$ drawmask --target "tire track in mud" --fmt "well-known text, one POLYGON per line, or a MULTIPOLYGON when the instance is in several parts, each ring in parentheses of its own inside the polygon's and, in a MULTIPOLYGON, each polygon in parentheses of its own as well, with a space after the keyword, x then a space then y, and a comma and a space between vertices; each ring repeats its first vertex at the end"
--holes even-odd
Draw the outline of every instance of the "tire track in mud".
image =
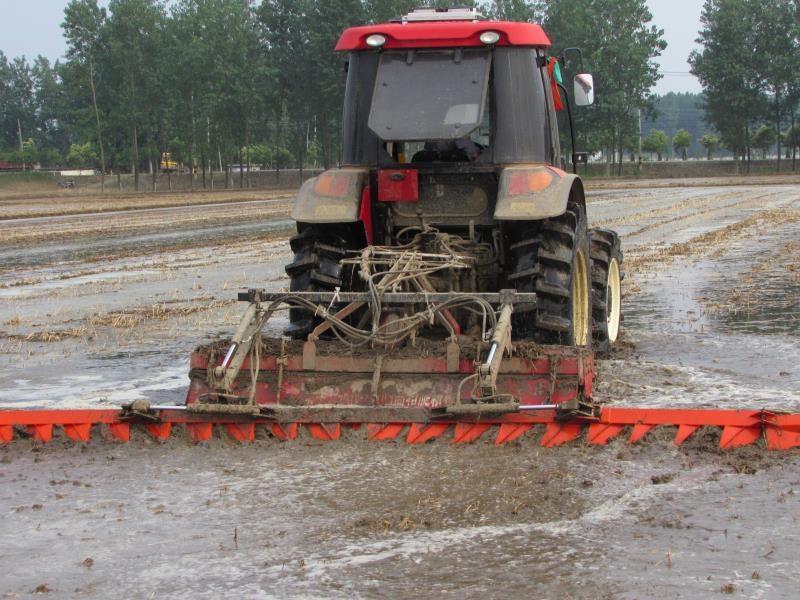
POLYGON ((634 237, 666 225, 688 220, 700 219, 708 216, 713 213, 727 210, 733 208, 741 207, 745 205, 761 199, 771 197, 770 193, 753 198, 746 198, 726 204, 687 214, 680 214, 674 217, 648 224, 634 231, 627 233, 625 237, 634 237))
POLYGON ((261 222, 249 218, 237 223, 226 222, 215 229, 213 220, 207 226, 193 229, 166 226, 156 233, 140 232, 130 236, 105 237, 83 240, 79 237, 73 242, 69 241, 48 245, 12 246, 6 250, 0 244, 0 274, 17 273, 56 267, 67 264, 80 265, 134 257, 162 256, 186 250, 210 248, 235 249, 281 240, 285 242, 294 230, 294 222, 287 218, 265 219, 261 222))
POLYGON ((800 221, 800 209, 778 207, 748 216, 728 225, 699 234, 685 241, 677 241, 665 247, 656 248, 650 252, 636 255, 635 250, 644 246, 633 247, 634 253, 633 257, 626 256, 625 265, 626 270, 635 271, 642 268, 666 263, 677 257, 694 256, 704 255, 732 239, 736 239, 748 234, 752 228, 765 225, 776 227, 793 224, 800 221))
POLYGON ((208 207, 199 206, 196 211, 181 209, 167 215, 156 212, 142 214, 138 211, 127 211, 123 214, 105 215, 89 219, 80 216, 64 219, 68 222, 46 224, 36 223, 5 224, 0 235, 0 245, 20 245, 37 243, 43 241, 63 241, 78 237, 86 237, 97 236, 112 237, 129 232, 145 231, 152 233, 158 230, 195 227, 218 222, 223 226, 251 221, 288 217, 291 203, 283 198, 245 205, 229 204, 220 206, 208 207))
POLYGON ((610 223, 619 220, 628 219, 632 216, 631 211, 636 210, 638 214, 662 210, 671 211, 675 205, 684 202, 701 201, 725 196, 735 192, 728 190, 701 188, 677 188, 664 190, 655 189, 607 190, 587 194, 587 200, 590 211, 594 208, 606 209, 610 214, 602 219, 610 223))
MULTIPOLYGON (((315 585, 344 577, 352 569, 362 573, 366 569, 382 570, 388 563, 404 571, 417 571, 416 563, 422 554, 427 562, 449 561, 447 554, 454 548, 460 548, 462 562, 480 562, 488 547, 499 556, 506 556, 510 560, 523 548, 539 556, 540 562, 545 554, 552 553, 551 559, 559 562, 565 559, 563 546, 571 547, 570 553, 590 559, 596 550, 595 544, 605 537, 602 527, 611 522, 621 522, 674 494, 701 490, 718 467, 709 463, 682 471, 667 483, 656 485, 634 485, 635 476, 631 473, 628 488, 620 493, 617 489, 596 500, 596 505, 574 518, 547 520, 540 522, 524 522, 505 525, 485 525, 450 527, 427 531, 398 532, 373 541, 334 539, 332 545, 310 552, 300 552, 285 558, 291 562, 302 560, 304 567, 301 580, 296 581, 294 585, 315 585)), ((287 575, 285 563, 278 565, 266 563, 263 573, 267 578, 277 580, 287 575)))
MULTIPOLYGON (((669 205, 637 212, 620 217, 599 220, 591 222, 593 227, 612 228, 649 220, 664 216, 669 218, 650 223, 637 230, 626 233, 625 237, 633 236, 654 228, 660 225, 704 215, 713 212, 733 208, 757 199, 747 195, 748 191, 738 191, 721 195, 715 190, 708 195, 696 196, 687 200, 682 200, 669 205), (726 204, 716 205, 698 212, 691 210, 697 207, 707 206, 710 201, 723 201, 729 199, 732 195, 736 201, 726 204), (675 213, 681 213, 674 217, 675 213), (741 196, 745 197, 736 199, 741 196)), ((653 195, 654 200, 663 200, 663 196, 653 195)), ((778 191, 765 194, 757 198, 767 197, 778 191)))
POLYGON ((133 212, 143 210, 155 210, 188 208, 198 206, 246 203, 274 199, 292 199, 296 193, 296 189, 268 189, 232 190, 205 190, 172 192, 103 194, 85 193, 80 195, 51 193, 27 194, 7 196, 0 195, 0 222, 30 219, 52 219, 80 215, 98 216, 118 212, 133 212))

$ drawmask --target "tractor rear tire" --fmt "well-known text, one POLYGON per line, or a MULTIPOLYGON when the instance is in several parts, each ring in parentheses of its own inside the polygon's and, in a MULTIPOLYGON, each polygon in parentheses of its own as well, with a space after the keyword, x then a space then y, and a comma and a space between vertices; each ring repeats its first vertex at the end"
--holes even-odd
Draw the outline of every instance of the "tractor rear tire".
POLYGON ((512 315, 512 334, 515 339, 526 339, 541 343, 577 346, 588 346, 591 342, 592 323, 590 267, 590 253, 585 208, 577 202, 569 202, 564 214, 534 224, 521 230, 510 247, 512 258, 511 274, 508 278, 510 285, 520 292, 534 292, 538 295, 536 307, 526 312, 523 306, 512 315))
MULTIPOLYGON (((338 287, 344 290, 345 280, 345 270, 339 261, 346 256, 349 241, 343 231, 338 231, 335 225, 325 227, 305 226, 295 235, 290 238, 290 246, 295 255, 293 261, 284 268, 290 279, 290 291, 333 291, 338 287)), ((290 326, 283 333, 293 339, 303 339, 321 322, 308 311, 294 308, 289 311, 290 326)))
POLYGON ((619 237, 615 231, 597 228, 589 230, 591 250, 593 332, 593 345, 598 352, 608 352, 618 339, 622 317, 621 312, 621 282, 624 276, 622 269, 623 254, 619 237))

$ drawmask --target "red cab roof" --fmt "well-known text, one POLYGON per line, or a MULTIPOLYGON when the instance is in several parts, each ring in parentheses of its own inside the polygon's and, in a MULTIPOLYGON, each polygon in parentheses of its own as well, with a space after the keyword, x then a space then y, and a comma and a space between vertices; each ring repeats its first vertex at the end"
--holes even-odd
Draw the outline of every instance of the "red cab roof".
POLYGON ((435 21, 429 22, 388 23, 347 28, 342 34, 336 46, 335 51, 352 51, 372 49, 364 42, 369 35, 380 34, 387 38, 383 48, 394 49, 484 46, 479 37, 485 31, 496 31, 500 36, 497 46, 525 46, 548 47, 552 44, 540 25, 528 23, 500 21, 435 21))

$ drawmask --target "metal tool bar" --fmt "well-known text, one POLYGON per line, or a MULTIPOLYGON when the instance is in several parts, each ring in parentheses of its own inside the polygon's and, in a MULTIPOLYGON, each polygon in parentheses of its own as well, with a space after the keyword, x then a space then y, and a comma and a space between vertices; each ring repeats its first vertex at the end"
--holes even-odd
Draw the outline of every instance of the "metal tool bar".
MULTIPOLYGON (((532 305, 536 303, 536 293, 521 293, 514 290, 503 290, 498 293, 420 292, 388 292, 381 295, 381 303, 386 304, 411 304, 432 302, 439 303, 461 298, 479 297, 492 304, 508 304, 523 303, 532 305)), ((372 298, 370 294, 365 292, 313 292, 269 292, 259 289, 251 289, 238 293, 238 300, 245 302, 270 302, 288 296, 301 297, 312 302, 328 304, 332 301, 344 303, 361 302, 370 302, 372 298)))

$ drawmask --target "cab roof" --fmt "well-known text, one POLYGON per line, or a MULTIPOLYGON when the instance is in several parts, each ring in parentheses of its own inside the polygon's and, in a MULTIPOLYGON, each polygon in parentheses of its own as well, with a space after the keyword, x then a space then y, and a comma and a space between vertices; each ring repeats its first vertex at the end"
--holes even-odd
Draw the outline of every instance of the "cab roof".
POLYGON ((347 51, 374 50, 366 44, 366 37, 379 33, 387 39, 382 49, 399 49, 461 47, 481 47, 486 45, 478 39, 483 32, 492 31, 499 33, 499 39, 495 46, 522 46, 546 48, 552 44, 540 25, 531 23, 500 21, 482 21, 450 21, 396 22, 348 28, 341 35, 336 46, 335 51, 347 51))

